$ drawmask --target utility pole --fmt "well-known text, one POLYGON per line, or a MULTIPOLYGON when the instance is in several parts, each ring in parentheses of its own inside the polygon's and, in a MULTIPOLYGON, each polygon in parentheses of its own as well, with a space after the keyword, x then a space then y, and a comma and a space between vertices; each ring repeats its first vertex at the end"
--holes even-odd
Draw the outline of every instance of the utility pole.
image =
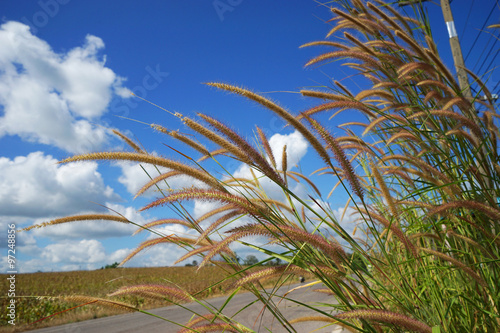
MULTIPOLYGON (((471 89, 470 88, 464 62, 460 44, 456 30, 449 0, 441 0, 441 7, 449 35, 450 45, 458 78, 459 84, 463 97, 470 100, 472 99, 471 89)), ((472 108, 468 110, 469 116, 473 119, 475 123, 479 123, 479 119, 474 107, 473 105, 472 108)), ((399 0, 399 5, 402 6, 422 2, 428 0, 399 0)), ((491 178, 485 177, 483 178, 493 192, 494 187, 491 178)), ((481 173, 487 175, 487 173, 482 165, 476 163, 481 173)), ((486 156, 485 146, 482 146, 481 153, 486 156)), ((492 193, 492 197, 496 197, 496 193, 492 193)))
MULTIPOLYGON (((441 6, 443 14, 444 19, 446 24, 449 36, 451 50, 456 70, 460 88, 461 88, 463 96, 466 98, 471 98, 472 96, 468 80, 467 72, 466 71, 460 44, 456 30, 450 5, 449 0, 441 0, 441 6)), ((397 2, 399 6, 404 6, 427 1, 428 0, 401 0, 397 2)))
POLYGON ((445 22, 447 27, 450 40, 450 44, 453 57, 458 78, 459 84, 465 98, 471 98, 472 96, 468 80, 468 78, 461 49, 460 44, 456 30, 450 5, 449 0, 441 0, 441 6, 445 22))

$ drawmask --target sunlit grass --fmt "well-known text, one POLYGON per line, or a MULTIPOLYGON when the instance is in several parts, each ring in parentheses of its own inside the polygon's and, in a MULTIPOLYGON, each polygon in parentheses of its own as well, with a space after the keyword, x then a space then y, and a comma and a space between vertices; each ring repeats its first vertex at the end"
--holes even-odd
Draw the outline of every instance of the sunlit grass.
MULTIPOLYGON (((146 226, 159 237, 142 244, 124 262, 144 249, 163 243, 177 244, 188 252, 182 259, 198 258, 203 266, 215 263, 226 268, 226 278, 250 289, 284 327, 293 333, 295 322, 311 320, 343 325, 353 331, 372 332, 432 332, 498 332, 500 328, 499 250, 500 218, 500 171, 498 151, 498 108, 490 98, 485 101, 464 96, 453 75, 439 57, 424 11, 418 6, 413 7, 419 19, 405 17, 380 1, 337 1, 329 37, 336 42, 313 42, 305 46, 321 46, 324 52, 307 62, 307 66, 325 65, 327 71, 329 62, 340 61, 355 74, 360 91, 351 91, 336 80, 330 85, 302 91, 302 96, 317 100, 317 105, 297 115, 264 96, 243 87, 212 81, 208 85, 251 101, 281 118, 302 135, 322 161, 316 170, 291 171, 286 161, 287 148, 283 148, 281 165, 277 164, 267 137, 257 129, 256 145, 246 140, 230 127, 208 115, 200 114, 194 119, 175 114, 197 140, 185 138, 151 123, 156 129, 188 145, 181 162, 148 154, 129 139, 121 136, 136 152, 108 152, 80 155, 67 159, 63 163, 85 160, 126 160, 166 167, 172 170, 159 176, 153 174, 147 188, 156 186, 161 196, 140 210, 154 210, 168 205, 178 213, 179 224, 188 228, 188 235, 160 235, 156 229, 162 220, 146 226), (325 286, 322 291, 333 295, 339 303, 317 308, 302 304, 317 311, 317 316, 287 318, 263 295, 260 281, 273 276, 283 281, 288 273, 310 273, 325 286), (354 233, 347 232, 315 185, 307 196, 293 191, 298 182, 312 183, 308 175, 316 171, 322 175, 321 182, 339 190, 342 186, 350 195, 345 207, 353 211, 357 226, 354 233), (256 267, 251 271, 239 264, 232 249, 236 243, 281 260, 285 265, 274 269, 256 267), (195 220, 182 204, 193 199, 216 203, 211 219, 195 220), (335 118, 341 111, 356 114, 350 124, 340 125, 344 136, 335 135, 320 118, 323 113, 335 118), (247 177, 236 178, 222 167, 226 159, 234 159, 250 167, 247 177), (188 176, 202 184, 190 188, 170 189, 167 180, 178 175, 188 176), (215 172, 204 168, 206 159, 221 167, 215 172)), ((189 324, 192 329, 248 331, 237 322, 213 311, 189 324)), ((480 94, 491 95, 477 76, 471 74, 471 81, 480 94)), ((147 289, 151 296, 160 296, 173 285, 165 282, 165 288, 147 289)), ((121 290, 120 295, 145 289, 130 287, 121 290)))

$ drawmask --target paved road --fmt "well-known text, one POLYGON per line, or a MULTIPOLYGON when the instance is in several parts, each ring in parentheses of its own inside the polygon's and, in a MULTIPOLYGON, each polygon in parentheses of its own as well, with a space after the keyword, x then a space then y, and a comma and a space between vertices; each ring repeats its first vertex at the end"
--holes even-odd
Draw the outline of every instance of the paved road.
MULTIPOLYGON (((150 333, 169 332, 177 332, 180 327, 174 324, 155 317, 139 313, 119 315, 59 326, 35 330, 31 332, 42 333, 109 333, 146 332, 150 333)), ((262 312, 262 304, 258 301, 233 317, 241 323, 251 328, 257 332, 271 332, 275 333, 288 332, 266 311, 262 312)), ((192 303, 186 305, 187 310, 177 306, 170 306, 149 311, 176 323, 187 323, 192 316, 192 312, 203 314, 209 313, 201 304, 192 303)), ((287 297, 310 305, 331 304, 335 300, 330 296, 320 293, 312 292, 311 289, 319 288, 320 286, 299 289, 291 293, 287 297)), ((303 316, 314 315, 315 312, 288 300, 279 302, 280 298, 276 296, 273 299, 287 319, 291 319, 303 316)), ((235 296, 228 304, 223 312, 230 317, 257 298, 251 293, 245 293, 235 296)), ((324 333, 341 332, 335 325, 321 328, 324 324, 316 322, 307 322, 294 325, 295 330, 300 333, 307 332, 324 333)), ((218 297, 206 301, 214 307, 221 308, 227 297, 218 297)), ((282 287, 276 294, 281 295, 300 285, 295 284, 282 287)), ((331 308, 326 306, 321 309, 326 312, 330 312, 331 308)))

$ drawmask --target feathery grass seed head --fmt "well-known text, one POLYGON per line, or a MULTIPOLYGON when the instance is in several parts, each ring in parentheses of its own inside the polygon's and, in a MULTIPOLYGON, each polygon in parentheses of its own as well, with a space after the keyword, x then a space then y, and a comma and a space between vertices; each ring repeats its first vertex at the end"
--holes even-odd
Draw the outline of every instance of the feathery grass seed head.
POLYGON ((103 214, 84 214, 82 215, 78 215, 72 216, 56 219, 46 222, 21 229, 19 231, 28 231, 35 228, 41 228, 53 225, 57 225, 59 224, 80 221, 89 221, 102 220, 115 221, 125 223, 131 223, 128 219, 122 216, 111 215, 103 214))

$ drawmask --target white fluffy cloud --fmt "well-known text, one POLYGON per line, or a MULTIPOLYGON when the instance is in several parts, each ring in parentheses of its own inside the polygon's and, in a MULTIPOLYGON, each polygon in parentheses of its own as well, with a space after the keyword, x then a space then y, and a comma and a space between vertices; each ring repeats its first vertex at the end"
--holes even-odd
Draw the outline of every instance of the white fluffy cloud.
MULTIPOLYGON (((148 267, 167 266, 171 266, 183 255, 187 252, 187 251, 174 244, 158 244, 138 254, 123 266, 128 267, 148 267)), ((189 258, 188 262, 195 260, 201 261, 198 257, 194 257, 190 259, 189 258)))
POLYGON ((356 225, 361 222, 359 220, 360 216, 356 209, 351 207, 346 208, 348 209, 343 208, 339 208, 333 211, 335 217, 345 231, 353 236, 362 237, 364 236, 360 230, 364 227, 361 223, 360 229, 356 229, 356 231, 353 235, 356 225))
MULTIPOLYGON (((124 162, 117 162, 122 171, 122 175, 118 179, 120 183, 122 183, 130 194, 135 195, 139 189, 140 189, 151 179, 148 177, 148 173, 152 178, 158 176, 158 171, 151 165, 147 164, 143 164, 142 167, 138 163, 124 162), (145 173, 144 168, 146 171, 145 173)), ((154 195, 154 189, 146 192, 145 195, 150 196, 154 195)), ((165 172, 165 168, 161 168, 160 171, 165 172)))
MULTIPOLYGON (((308 143, 302 135, 299 132, 295 131, 289 134, 282 134, 276 133, 269 139, 269 143, 273 152, 278 168, 281 169, 283 152, 283 147, 287 145, 287 169, 290 170, 296 165, 297 165, 307 152, 308 143)), ((281 188, 270 180, 261 178, 259 181, 263 189, 268 197, 277 200, 284 200, 284 194, 281 188)), ((241 164, 241 166, 235 171, 233 176, 237 178, 243 178, 252 179, 252 175, 249 166, 245 164, 241 164)), ((254 173, 259 177, 263 175, 254 169, 254 173)))
POLYGON ((3 108, 3 114, 0 118, 0 137, 7 135, 17 135, 25 140, 55 146, 70 152, 82 152, 96 149, 104 144, 109 138, 105 128, 95 126, 91 122, 104 114, 114 93, 125 98, 129 97, 128 90, 121 85, 123 80, 110 69, 105 66, 105 60, 99 58, 98 53, 105 45, 99 37, 88 35, 83 46, 77 47, 63 54, 54 52, 46 42, 31 34, 27 25, 11 21, 0 26, 0 98, 0 104, 3 108))
MULTIPOLYGON (((129 237, 139 228, 132 224, 104 220, 102 221, 81 221, 62 224, 36 229, 30 231, 35 238, 43 237, 47 237, 53 240, 58 241, 72 239, 79 239, 86 238, 101 239, 113 237, 129 237)), ((138 224, 143 224, 147 222, 145 218, 137 212, 134 208, 121 206, 122 205, 108 203, 105 206, 124 216, 132 222, 138 224)), ((36 219, 35 224, 44 222, 47 220, 41 219, 36 219)), ((111 210, 109 214, 114 214, 111 210)))
MULTIPOLYGON (((158 168, 158 170, 153 166, 148 164, 142 164, 142 168, 138 163, 120 162, 118 164, 122 170, 122 174, 119 178, 119 182, 125 186, 130 194, 135 195, 146 183, 150 181, 151 177, 156 177, 159 175, 158 171, 164 173, 168 171, 166 168, 158 168)), ((188 176, 180 175, 167 179, 168 186, 163 181, 159 185, 163 189, 180 189, 187 188, 194 186, 199 188, 205 185, 201 182, 188 176)), ((160 196, 156 187, 152 187, 142 195, 147 197, 160 196)))
POLYGON ((44 248, 41 257, 52 263, 69 262, 74 264, 77 263, 94 263, 103 261, 106 257, 105 251, 103 245, 96 240, 87 240, 85 239, 78 242, 67 242, 48 245, 44 248))
MULTIPOLYGON (((77 242, 65 242, 50 244, 41 250, 41 260, 51 266, 56 265, 59 269, 64 271, 82 269, 96 269, 113 262, 120 262, 126 255, 129 250, 127 249, 122 249, 109 253, 106 250, 102 243, 96 240, 90 239, 84 239, 77 242)), ((37 261, 31 264, 37 264, 37 261)))
MULTIPOLYGON (((222 204, 218 202, 210 201, 206 201, 196 200, 194 205, 193 212, 193 217, 196 219, 200 218, 203 215, 209 212, 222 206, 222 204)), ((214 216, 219 217, 225 213, 221 213, 214 216)), ((213 220, 215 219, 210 219, 213 220)))
MULTIPOLYGON (((287 166, 288 170, 292 169, 296 165, 297 165, 307 152, 308 143, 304 137, 299 132, 295 131, 289 134, 282 134, 276 133, 269 139, 269 143, 278 167, 280 170, 282 165, 283 147, 287 145, 287 166)), ((234 174, 234 177, 252 178, 248 165, 242 164, 234 174)))
POLYGON ((19 156, 12 159, 0 157, 0 210, 3 216, 32 217, 41 217, 72 214, 82 211, 94 211, 99 208, 94 202, 110 202, 118 200, 119 196, 110 187, 105 185, 101 176, 97 169, 97 163, 89 162, 74 164, 58 165, 56 159, 49 155, 45 155, 41 152, 35 152, 25 156, 19 156))
MULTIPOLYGON (((44 247, 35 246, 33 251, 28 251, 26 246, 17 247, 18 253, 29 256, 31 258, 26 260, 20 259, 18 254, 16 262, 16 268, 19 273, 26 273, 40 271, 60 271, 83 270, 94 270, 115 262, 120 262, 130 253, 131 249, 125 248, 112 251, 107 250, 104 244, 99 241, 91 239, 83 239, 78 241, 66 241, 50 244, 44 247)), ((7 257, 0 257, 0 270, 4 272, 9 270, 7 263, 7 257)))
MULTIPOLYGON (((83 221, 42 228, 16 234, 16 247, 18 255, 17 266, 18 270, 23 273, 39 271, 48 271, 52 270, 59 271, 78 270, 85 269, 89 270, 96 269, 111 263, 120 262, 133 250, 129 248, 119 248, 113 251, 108 248, 111 244, 118 244, 111 239, 121 237, 128 243, 133 240, 130 235, 138 228, 134 225, 107 221, 83 221), (46 245, 43 240, 49 240, 50 244, 46 245)), ((123 215, 132 221, 142 224, 147 222, 134 208, 113 204, 106 204, 109 208, 123 215)), ((12 219, 0 217, 0 226, 3 230, 7 230, 7 223, 13 223, 12 219)), ((38 219, 31 222, 35 224, 46 220, 38 219)), ((0 249, 8 244, 0 244, 0 249)), ((0 263, 0 268, 7 268, 0 263)), ((19 227, 18 220, 15 227, 19 227)))
MULTIPOLYGON (((29 220, 25 218, 0 216, 0 234, 5 236, 0 237, 0 249, 5 249, 8 245, 8 239, 7 237, 9 229, 20 229, 18 228, 29 220), (13 226, 13 228, 10 227, 13 226)), ((26 246, 30 247, 36 244, 36 242, 32 235, 25 233, 16 233, 15 243, 16 247, 22 247, 26 246)))
POLYGON ((288 169, 290 169, 299 163, 299 161, 303 158, 307 151, 308 144, 304 137, 297 131, 293 131, 295 132, 285 135, 283 135, 278 133, 273 135, 269 140, 270 145, 278 167, 282 166, 282 158, 283 148, 286 144, 287 148, 287 161, 288 169))

